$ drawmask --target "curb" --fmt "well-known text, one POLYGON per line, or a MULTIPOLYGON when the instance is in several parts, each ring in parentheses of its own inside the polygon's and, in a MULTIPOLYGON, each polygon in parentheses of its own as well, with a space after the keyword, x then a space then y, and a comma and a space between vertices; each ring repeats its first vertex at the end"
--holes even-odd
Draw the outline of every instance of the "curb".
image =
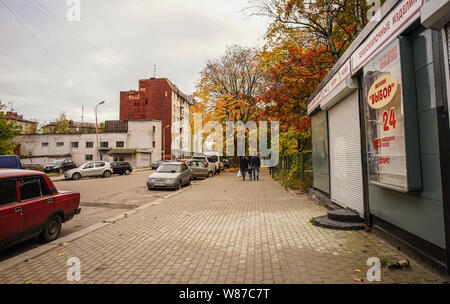
MULTIPOLYGON (((58 182, 64 181, 68 181, 70 179, 65 179, 64 175, 63 177, 59 176, 57 177, 53 177, 55 178, 50 177, 50 179, 53 183, 58 182)), ((150 171, 153 169, 149 168, 142 168, 140 169, 134 169, 133 172, 137 172, 150 171)), ((116 177, 119 175, 115 176, 113 175, 110 177, 116 177)))
MULTIPOLYGON (((39 256, 55 248, 59 247, 63 243, 70 243, 88 234, 103 228, 123 219, 138 213, 139 211, 154 205, 160 204, 165 200, 171 198, 191 189, 192 188, 185 188, 175 192, 156 199, 139 207, 129 210, 114 217, 91 226, 58 239, 50 243, 47 243, 11 258, 0 262, 0 272, 12 267, 26 260, 30 260, 39 256)), ((200 181, 196 185, 213 180, 209 178, 200 181)))

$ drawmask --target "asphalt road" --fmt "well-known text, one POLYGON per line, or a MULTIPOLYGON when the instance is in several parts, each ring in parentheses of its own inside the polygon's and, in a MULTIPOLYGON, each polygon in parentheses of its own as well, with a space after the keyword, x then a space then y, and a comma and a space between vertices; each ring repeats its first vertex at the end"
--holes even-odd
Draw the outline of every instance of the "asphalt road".
MULTIPOLYGON (((72 191, 79 192, 81 196, 81 213, 68 222, 64 223, 60 237, 63 237, 118 215, 135 208, 153 201, 168 194, 174 190, 149 191, 146 186, 146 181, 148 177, 153 171, 149 170, 133 172, 131 175, 114 175, 109 178, 84 178, 78 181, 68 180, 53 182, 58 190, 72 191)), ((42 245, 38 238, 34 238, 0 252, 0 262, 24 252, 42 245)))

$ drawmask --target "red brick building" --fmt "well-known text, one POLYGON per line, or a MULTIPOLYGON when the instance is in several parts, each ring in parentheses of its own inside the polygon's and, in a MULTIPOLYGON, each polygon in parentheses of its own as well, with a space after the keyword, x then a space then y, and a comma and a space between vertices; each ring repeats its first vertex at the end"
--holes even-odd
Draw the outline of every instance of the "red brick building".
POLYGON ((181 155, 188 154, 190 150, 190 133, 187 127, 182 127, 189 123, 192 103, 192 99, 183 93, 169 80, 165 78, 151 78, 149 79, 139 80, 139 90, 120 91, 120 120, 161 120, 163 132, 162 138, 166 159, 170 159, 175 155, 181 155), (181 134, 177 141, 172 142, 174 137, 173 133, 181 134))

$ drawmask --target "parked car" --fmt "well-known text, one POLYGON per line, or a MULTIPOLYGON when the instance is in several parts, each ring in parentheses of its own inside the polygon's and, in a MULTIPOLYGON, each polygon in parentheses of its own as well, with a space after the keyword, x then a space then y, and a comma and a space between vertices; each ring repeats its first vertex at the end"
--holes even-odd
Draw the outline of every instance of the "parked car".
POLYGON ((51 242, 58 238, 62 228, 62 224, 70 220, 82 210, 79 208, 80 198, 80 193, 74 192, 58 191, 48 176, 42 172, 29 170, 7 169, 0 169, 0 250, 39 235, 42 240, 46 242, 51 242))
POLYGON ((78 168, 73 169, 65 172, 65 178, 70 179, 77 180, 83 177, 101 176, 102 177, 108 178, 112 175, 113 171, 111 164, 105 161, 95 161, 89 162, 84 164, 78 168))
POLYGON ((19 169, 24 169, 24 167, 21 162, 18 156, 16 155, 0 155, 0 168, 19 169))
POLYGON ((157 168, 161 165, 162 161, 160 160, 156 160, 158 161, 153 162, 151 166, 152 167, 152 171, 153 170, 159 169, 157 168))
POLYGON ((113 170, 113 174, 117 174, 124 175, 122 174, 129 175, 130 175, 133 170, 131 164, 127 162, 121 161, 114 161, 116 162, 112 162, 111 165, 113 170))
POLYGON ((147 186, 149 190, 157 188, 175 189, 179 190, 185 185, 190 185, 192 173, 192 170, 183 162, 163 162, 158 168, 156 172, 152 173, 149 177, 147 181, 147 186))
POLYGON ((198 160, 187 160, 186 163, 188 166, 192 171, 192 178, 211 178, 214 176, 214 172, 205 162, 198 160))
POLYGON ((205 162, 208 166, 214 173, 214 175, 217 171, 217 167, 215 162, 212 162, 212 160, 215 160, 206 156, 194 156, 193 155, 192 160, 199 160, 205 162))
POLYGON ((58 160, 54 160, 44 167, 44 172, 47 173, 55 172, 58 173, 62 173, 72 169, 77 168, 76 164, 70 159, 60 159, 58 160))
POLYGON ((224 167, 225 168, 230 168, 231 166, 231 161, 228 159, 223 159, 224 167))

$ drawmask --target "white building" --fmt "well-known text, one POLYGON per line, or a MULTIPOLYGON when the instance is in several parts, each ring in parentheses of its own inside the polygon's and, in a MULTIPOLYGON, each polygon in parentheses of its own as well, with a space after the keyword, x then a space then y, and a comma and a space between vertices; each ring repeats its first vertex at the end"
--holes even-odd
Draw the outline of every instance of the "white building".
POLYGON ((147 120, 143 121, 106 121, 105 132, 98 134, 98 146, 97 143, 97 136, 95 133, 83 134, 28 134, 20 135, 14 138, 13 143, 20 144, 20 152, 21 160, 24 165, 32 164, 37 165, 45 165, 55 159, 70 158, 78 165, 94 160, 119 161, 128 161, 135 168, 141 168, 150 167, 152 162, 161 159, 161 121, 154 121, 147 120))

